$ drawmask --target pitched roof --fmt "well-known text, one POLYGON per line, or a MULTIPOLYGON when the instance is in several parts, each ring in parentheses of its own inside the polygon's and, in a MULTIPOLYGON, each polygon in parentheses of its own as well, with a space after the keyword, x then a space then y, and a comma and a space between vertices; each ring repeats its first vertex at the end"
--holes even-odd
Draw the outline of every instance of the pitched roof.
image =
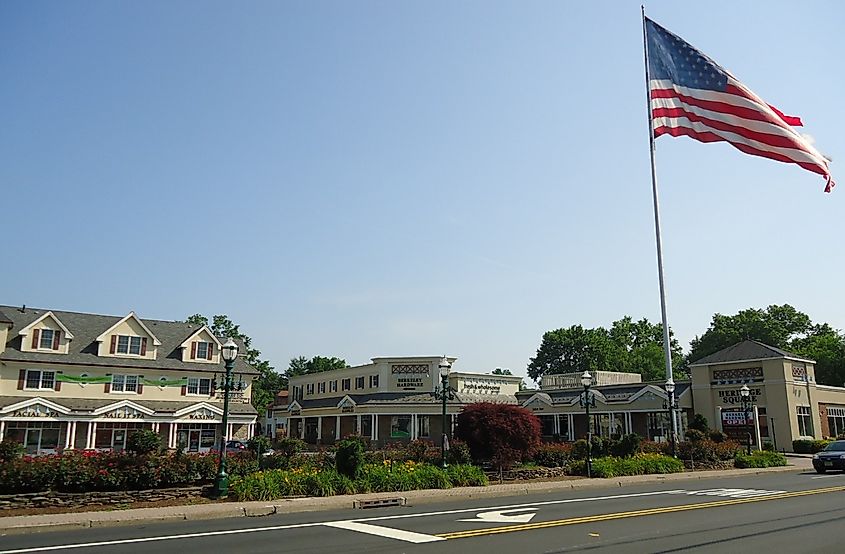
MULTIPOLYGON (((123 399, 115 398, 103 398, 91 399, 63 397, 59 398, 42 399, 70 409, 77 412, 93 412, 98 409, 120 402, 123 399)), ((154 411, 159 415, 169 413, 174 413, 182 409, 203 403, 201 399, 178 401, 153 401, 131 398, 131 402, 154 411)), ((231 402, 229 408, 230 414, 243 415, 253 415, 257 413, 252 405, 239 402, 231 402)), ((0 409, 20 402, 35 399, 38 397, 26 396, 0 396, 0 409)))
POLYGON ((13 323, 5 314, 1 309, 0 311, 0 323, 12 324, 13 323))
MULTIPOLYGON (((161 343, 156 360, 138 358, 98 357, 97 337, 126 316, 112 316, 52 310, 52 312, 74 335, 67 354, 22 351, 22 339, 15 330, 19 330, 27 326, 50 310, 28 307, 24 309, 10 306, 0 306, 0 311, 12 322, 12 329, 4 352, 0 353, 0 360, 42 362, 56 365, 67 364, 109 367, 124 367, 182 371, 219 372, 223 370, 223 363, 215 364, 182 361, 181 344, 202 326, 190 323, 143 319, 143 325, 152 330, 161 343)), ((258 374, 257 370, 248 364, 243 356, 238 356, 234 369, 235 373, 258 374)), ((239 342, 240 353, 245 352, 244 345, 239 342)))
POLYGON ((689 365, 696 366, 745 361, 770 359, 785 358, 799 360, 815 364, 814 360, 807 359, 795 354, 763 343, 755 340, 745 340, 702 358, 689 365))

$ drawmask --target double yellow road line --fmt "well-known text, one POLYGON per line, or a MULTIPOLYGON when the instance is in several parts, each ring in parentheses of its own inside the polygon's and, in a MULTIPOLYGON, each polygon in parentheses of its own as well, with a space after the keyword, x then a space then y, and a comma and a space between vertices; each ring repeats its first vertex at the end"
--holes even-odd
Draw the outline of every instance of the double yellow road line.
POLYGON ((439 534, 435 536, 447 539, 467 538, 571 525, 670 513, 743 504, 749 503, 791 498, 811 495, 845 491, 845 486, 823 488, 781 493, 757 497, 725 500, 719 501, 663 507, 633 511, 611 513, 523 524, 439 534))

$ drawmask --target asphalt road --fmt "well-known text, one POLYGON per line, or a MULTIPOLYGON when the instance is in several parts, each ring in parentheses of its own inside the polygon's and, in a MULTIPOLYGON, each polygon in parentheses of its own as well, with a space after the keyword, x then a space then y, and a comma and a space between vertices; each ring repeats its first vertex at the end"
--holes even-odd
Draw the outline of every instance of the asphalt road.
POLYGON ((77 552, 81 554, 122 553, 282 553, 449 553, 520 554, 580 551, 601 552, 760 552, 768 550, 786 553, 845 552, 845 474, 833 473, 822 476, 807 472, 768 474, 705 480, 691 480, 512 497, 389 508, 293 514, 244 519, 167 522, 138 526, 101 528, 0 537, 0 554, 47 552, 77 552))

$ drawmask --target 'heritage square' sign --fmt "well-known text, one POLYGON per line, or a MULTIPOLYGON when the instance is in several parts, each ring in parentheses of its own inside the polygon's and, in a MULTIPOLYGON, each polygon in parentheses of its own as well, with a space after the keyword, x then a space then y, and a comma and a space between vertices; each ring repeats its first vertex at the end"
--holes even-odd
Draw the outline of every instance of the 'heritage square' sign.
MULTIPOLYGON (((740 388, 731 388, 729 389, 719 389, 715 391, 718 396, 720 403, 724 405, 736 405, 741 406, 742 402, 742 398, 740 388)), ((763 392, 761 387, 749 387, 749 402, 753 404, 759 404, 763 396, 763 392)))

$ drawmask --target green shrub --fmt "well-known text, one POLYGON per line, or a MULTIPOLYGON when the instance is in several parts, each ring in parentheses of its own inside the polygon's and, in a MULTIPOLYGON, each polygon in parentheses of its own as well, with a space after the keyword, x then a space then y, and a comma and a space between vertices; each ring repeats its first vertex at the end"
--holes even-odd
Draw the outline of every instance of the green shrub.
POLYGON ((599 458, 593 461, 592 470, 592 476, 605 478, 621 476, 653 474, 661 474, 682 472, 684 468, 683 462, 675 458, 659 454, 639 454, 629 458, 609 457, 599 458))
POLYGON ((709 427, 708 422, 705 416, 699 413, 695 413, 689 422, 688 429, 700 431, 704 436, 710 431, 709 427))
POLYGON ((736 452, 740 450, 741 446, 734 441, 716 442, 709 440, 701 440, 696 442, 688 441, 682 442, 678 444, 678 455, 681 460, 693 460, 693 462, 715 462, 731 460, 735 457, 736 452))
POLYGON ((718 430, 713 430, 709 432, 709 437, 711 441, 719 443, 724 442, 728 440, 727 434, 722 431, 718 430))
POLYGON ((704 440, 708 437, 706 433, 700 430, 692 428, 688 428, 685 435, 687 440, 696 443, 704 440))
POLYGON ((472 460, 471 452, 467 443, 459 439, 454 439, 449 442, 449 449, 446 453, 447 463, 451 465, 467 465, 471 464, 472 460))
POLYGON ((630 457, 635 455, 640 452, 641 445, 643 441, 643 437, 635 433, 631 433, 623 436, 620 440, 614 442, 610 447, 610 454, 619 457, 630 457))
POLYGON ((554 444, 544 444, 534 451, 532 458, 536 464, 545 467, 565 467, 571 457, 573 448, 570 444, 560 443, 554 444))
POLYGON ((346 476, 351 479, 355 479, 360 473, 364 463, 364 442, 361 436, 351 436, 338 442, 335 458, 336 469, 338 473, 346 476))
POLYGON ((4 440, 0 444, 0 463, 4 463, 21 458, 26 451, 24 446, 20 443, 16 441, 4 440))
POLYGON ((737 454, 735 460, 735 467, 740 468, 761 468, 783 466, 788 465, 786 457, 782 454, 777 452, 769 451, 755 451, 750 455, 742 453, 737 454))
POLYGON ((463 487, 464 486, 484 486, 488 485, 488 480, 482 469, 477 466, 469 464, 457 464, 448 466, 446 473, 453 486, 463 487))
POLYGON ((283 438, 276 441, 273 445, 274 450, 277 455, 285 456, 290 458, 300 453, 305 449, 306 443, 298 438, 283 438))
POLYGON ((270 440, 268 437, 261 435, 255 435, 247 441, 247 448, 252 452, 257 454, 260 453, 267 453, 270 449, 270 440))
POLYGON ((162 443, 160 435, 152 430, 143 429, 132 432, 127 438, 126 449, 130 452, 140 455, 155 453, 160 451, 162 447, 162 443))
POLYGON ((793 440, 793 451, 797 453, 814 454, 824 449, 831 441, 825 440, 818 440, 800 439, 798 440, 793 440))

